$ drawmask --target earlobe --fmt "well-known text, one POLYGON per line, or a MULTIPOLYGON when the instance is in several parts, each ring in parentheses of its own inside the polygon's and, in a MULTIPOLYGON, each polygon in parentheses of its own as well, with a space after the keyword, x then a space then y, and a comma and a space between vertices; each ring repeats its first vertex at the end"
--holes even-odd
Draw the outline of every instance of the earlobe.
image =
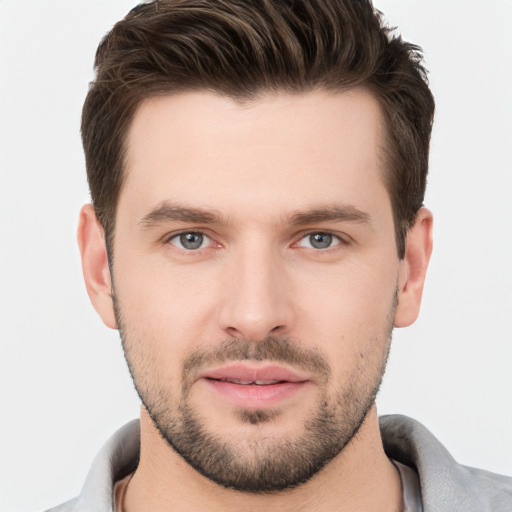
POLYGON ((407 236, 405 257, 401 262, 398 286, 398 303, 395 315, 394 327, 405 327, 412 324, 417 318, 419 313, 426 273, 433 246, 432 234, 433 226, 433 216, 427 208, 421 208, 414 224, 409 231, 407 236))
POLYGON ((111 328, 117 328, 114 311, 112 296, 112 285, 104 233, 91 204, 87 204, 81 208, 77 237, 82 261, 82 267, 86 288, 90 299, 94 307, 106 325, 111 328))

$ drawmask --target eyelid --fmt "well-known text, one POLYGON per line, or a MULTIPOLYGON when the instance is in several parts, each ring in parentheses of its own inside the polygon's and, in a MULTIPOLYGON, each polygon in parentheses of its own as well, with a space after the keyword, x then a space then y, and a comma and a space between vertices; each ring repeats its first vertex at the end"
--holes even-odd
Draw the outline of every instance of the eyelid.
MULTIPOLYGON (((292 244, 292 246, 301 247, 302 246, 297 245, 305 238, 315 234, 323 234, 332 236, 336 238, 339 243, 325 249, 320 249, 310 248, 318 252, 327 252, 331 250, 334 250, 341 245, 345 246, 349 245, 353 242, 352 238, 344 233, 339 232, 327 229, 313 229, 302 232, 298 236, 297 241, 292 244)), ((305 247, 304 248, 308 249, 310 247, 305 247)))
POLYGON ((167 243, 172 239, 178 236, 185 234, 200 234, 211 239, 212 238, 207 232, 207 230, 200 228, 186 228, 184 229, 177 229, 176 231, 168 232, 163 236, 161 238, 162 242, 167 243))
MULTIPOLYGON (((198 253, 203 250, 210 248, 213 244, 220 248, 223 244, 215 240, 212 236, 208 234, 208 230, 201 228, 195 229, 182 229, 165 235, 161 240, 164 245, 170 244, 176 249, 189 254, 192 253, 198 253), (193 250, 181 248, 170 241, 184 234, 201 234, 211 242, 205 247, 193 250)), ((341 245, 347 246, 353 243, 353 239, 345 233, 327 229, 310 229, 298 233, 295 238, 296 241, 291 244, 291 247, 297 247, 299 242, 305 238, 314 234, 327 234, 336 238, 340 242, 333 246, 323 249, 312 249, 317 252, 329 252, 330 250, 334 250, 341 245)))
POLYGON ((188 254, 198 254, 204 250, 208 249, 214 245, 220 246, 221 244, 215 241, 213 237, 206 232, 206 230, 199 228, 195 229, 182 229, 178 231, 173 232, 166 235, 161 239, 164 245, 172 245, 174 249, 182 252, 188 254), (206 246, 195 249, 187 249, 180 246, 172 243, 172 240, 177 238, 185 234, 199 234, 209 241, 209 242, 206 246))

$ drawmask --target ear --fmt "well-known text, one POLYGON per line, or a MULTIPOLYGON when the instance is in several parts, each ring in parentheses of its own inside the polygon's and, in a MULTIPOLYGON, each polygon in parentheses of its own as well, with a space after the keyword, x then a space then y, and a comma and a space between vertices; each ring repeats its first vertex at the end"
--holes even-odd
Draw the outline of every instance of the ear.
POLYGON ((81 208, 77 237, 82 261, 82 267, 86 288, 90 299, 94 307, 106 325, 113 329, 117 328, 112 297, 112 285, 107 253, 104 231, 97 218, 92 204, 87 204, 81 208))
POLYGON ((406 242, 406 249, 404 258, 400 263, 398 290, 398 302, 394 322, 394 327, 405 327, 412 324, 417 318, 419 313, 426 273, 432 250, 433 244, 432 238, 433 216, 427 208, 421 208, 414 224, 408 232, 406 242))

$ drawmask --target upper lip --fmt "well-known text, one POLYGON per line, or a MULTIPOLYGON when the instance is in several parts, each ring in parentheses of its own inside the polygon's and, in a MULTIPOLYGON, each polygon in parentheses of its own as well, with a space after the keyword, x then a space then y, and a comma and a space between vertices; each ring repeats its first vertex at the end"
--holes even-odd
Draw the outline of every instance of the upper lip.
POLYGON ((267 364, 259 366, 238 363, 206 370, 199 375, 199 378, 205 378, 219 380, 230 380, 248 382, 272 381, 303 382, 309 380, 308 377, 297 372, 281 366, 273 364, 267 364))

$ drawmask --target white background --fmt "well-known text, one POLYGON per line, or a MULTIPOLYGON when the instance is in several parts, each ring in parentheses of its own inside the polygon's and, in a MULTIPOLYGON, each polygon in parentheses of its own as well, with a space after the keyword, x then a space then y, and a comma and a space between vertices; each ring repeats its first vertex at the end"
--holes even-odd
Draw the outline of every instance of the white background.
MULTIPOLYGON (((0 511, 39 511, 77 495, 92 459, 104 440, 120 425, 138 415, 138 402, 125 368, 117 333, 104 327, 89 304, 82 281, 75 235, 78 210, 88 197, 79 132, 80 110, 91 77, 95 47, 104 33, 135 4, 130 0, 0 0, 0 477, 0 511)), ((423 421, 462 463, 512 475, 512 198, 512 0, 376 0, 376 4, 409 40, 423 46, 438 107, 432 147, 430 184, 426 204, 435 212, 435 246, 421 317, 414 326, 395 333, 393 350, 379 404, 381 413, 400 412, 423 421)))

